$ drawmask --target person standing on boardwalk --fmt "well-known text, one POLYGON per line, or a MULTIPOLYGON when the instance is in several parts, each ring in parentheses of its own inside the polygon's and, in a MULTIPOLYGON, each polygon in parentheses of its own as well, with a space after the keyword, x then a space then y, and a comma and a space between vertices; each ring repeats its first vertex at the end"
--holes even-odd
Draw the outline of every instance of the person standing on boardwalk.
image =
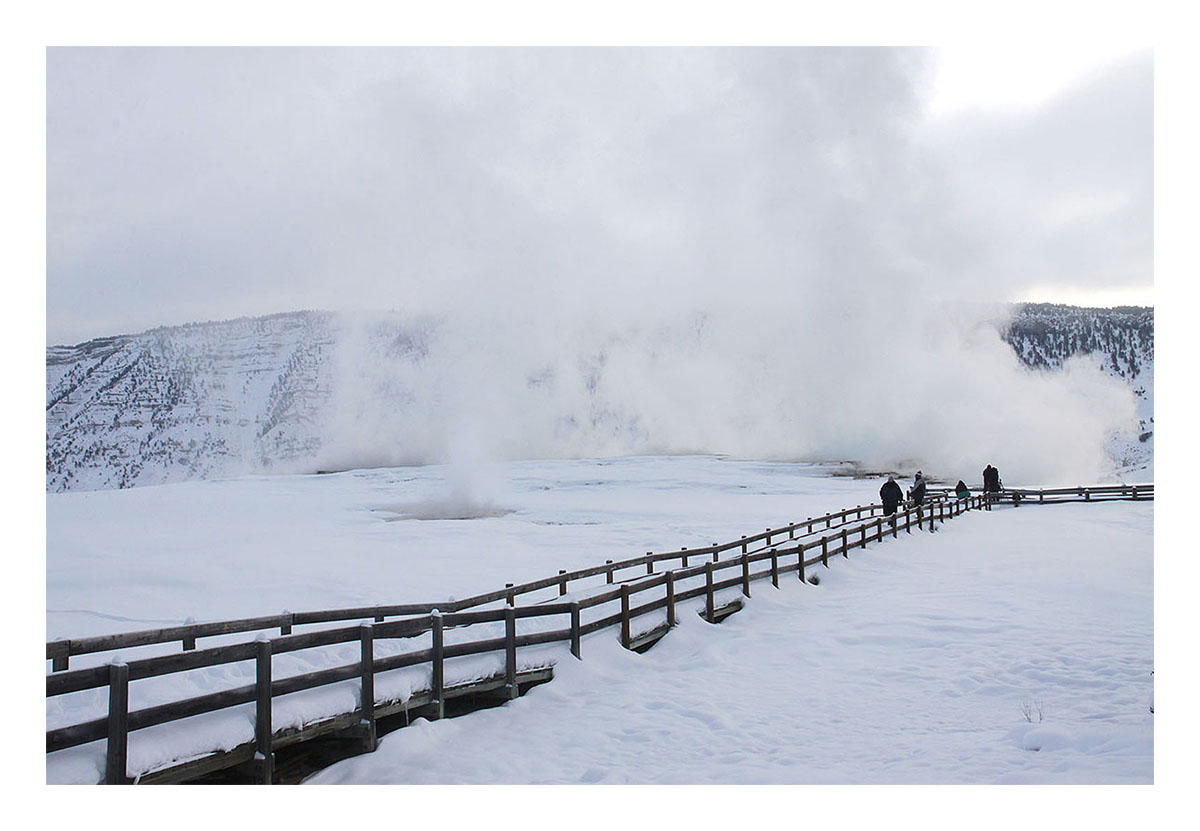
POLYGON ((984 495, 986 500, 989 504, 996 499, 1001 490, 1002 486, 997 469, 989 463, 983 471, 984 489, 984 495))
POLYGON ((909 492, 909 497, 913 504, 918 507, 923 504, 926 487, 926 483, 922 471, 918 470, 915 476, 913 485, 909 492))
POLYGON ((998 470, 989 463, 983 471, 984 491, 987 493, 999 493, 1002 487, 999 475, 998 470))
MULTIPOLYGON (((915 476, 913 485, 909 492, 909 497, 911 504, 917 508, 917 519, 918 527, 920 527, 923 520, 923 511, 922 506, 924 501, 926 489, 926 481, 923 475, 922 471, 918 470, 915 476)), ((929 530, 934 532, 934 526, 931 512, 929 524, 929 530)))
POLYGON ((889 475, 879 492, 885 515, 892 517, 893 525, 898 505, 903 498, 903 493, 901 488, 895 480, 893 476, 889 475))
POLYGON ((983 468, 983 495, 991 502, 1000 491, 1003 486, 1000 481, 1000 472, 989 464, 988 467, 983 468))

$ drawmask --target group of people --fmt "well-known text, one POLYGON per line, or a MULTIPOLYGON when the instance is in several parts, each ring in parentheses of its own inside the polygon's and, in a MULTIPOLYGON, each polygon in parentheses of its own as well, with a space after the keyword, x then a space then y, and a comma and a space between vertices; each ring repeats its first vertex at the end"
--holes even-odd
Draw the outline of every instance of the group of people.
MULTIPOLYGON (((913 484, 906 495, 893 476, 889 475, 879 492, 885 515, 894 515, 901 501, 907 498, 910 505, 918 507, 925 501, 926 481, 922 471, 918 470, 915 475, 913 484)), ((998 470, 989 463, 983 471, 984 494, 999 493, 1002 488, 998 470)), ((955 494, 958 499, 967 499, 970 495, 970 488, 960 479, 955 486, 955 494)))

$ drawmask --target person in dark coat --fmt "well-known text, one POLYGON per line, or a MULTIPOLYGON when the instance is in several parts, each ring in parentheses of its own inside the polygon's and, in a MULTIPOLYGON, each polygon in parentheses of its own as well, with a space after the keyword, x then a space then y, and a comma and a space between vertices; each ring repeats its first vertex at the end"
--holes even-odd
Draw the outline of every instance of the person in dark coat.
POLYGON ((970 491, 967 485, 961 480, 959 480, 956 486, 955 492, 958 499, 966 499, 970 497, 970 491))
POLYGON ((887 480, 880 489, 879 493, 881 501, 883 505, 885 515, 895 515, 898 505, 903 498, 903 493, 901 488, 895 480, 893 476, 889 475, 887 480))
POLYGON ((983 471, 984 491, 988 493, 998 493, 1001 489, 1001 484, 998 470, 989 463, 983 471))
POLYGON ((924 500, 926 487, 926 483, 922 473, 919 469, 915 476, 913 485, 909 492, 909 496, 912 502, 916 506, 921 506, 924 500))

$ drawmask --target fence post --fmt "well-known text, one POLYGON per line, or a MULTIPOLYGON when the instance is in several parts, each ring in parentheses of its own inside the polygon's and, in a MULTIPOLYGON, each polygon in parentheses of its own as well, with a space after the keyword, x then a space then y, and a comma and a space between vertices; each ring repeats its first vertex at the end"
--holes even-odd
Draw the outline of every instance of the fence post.
POLYGON ((280 626, 282 636, 291 635, 294 619, 294 615, 286 609, 281 613, 284 618, 284 622, 280 626))
POLYGON ((771 555, 771 575, 772 583, 775 588, 779 588, 779 582, 778 578, 779 574, 778 567, 778 555, 776 550, 772 548, 771 555))
POLYGON ((706 620, 712 624, 714 621, 714 605, 713 574, 712 563, 705 563, 706 589, 706 620))
POLYGON ((506 664, 506 690, 508 698, 515 699, 518 695, 518 686, 516 680, 517 668, 516 645, 516 626, 515 609, 509 605, 505 610, 505 642, 506 664))
POLYGON ((718 562, 719 553, 717 544, 714 542, 711 547, 712 549, 712 556, 711 561, 714 563, 718 562))
POLYGON ((581 659, 581 611, 579 601, 574 601, 570 604, 571 608, 570 614, 571 620, 570 626, 571 638, 571 652, 576 659, 581 659))
POLYGON ((605 564, 609 566, 607 570, 606 579, 607 584, 613 584, 613 569, 611 568, 612 560, 608 559, 605 564))
POLYGON ((669 570, 666 573, 666 596, 667 622, 669 627, 674 627, 677 623, 675 603, 675 595, 674 576, 673 571, 669 570))
POLYGON ((807 534, 813 534, 813 521, 812 517, 807 517, 807 534))
MULTIPOLYGON (((653 574, 653 561, 646 562, 647 574, 653 574)), ((652 557, 653 552, 649 551, 645 553, 647 557, 652 557)))
MULTIPOLYGON (((182 640, 182 650, 187 651, 194 650, 196 647, 196 641, 195 637, 189 637, 185 636, 182 640)), ((194 617, 189 616, 185 621, 185 625, 192 625, 196 622, 194 617)))
POLYGON ((126 663, 114 660, 109 666, 109 699, 108 728, 106 746, 106 763, 105 784, 127 784, 128 716, 128 693, 129 671, 126 663))
POLYGON ((360 626, 360 653, 361 657, 360 678, 361 725, 364 732, 364 752, 373 752, 378 745, 374 711, 375 698, 374 685, 373 624, 364 622, 360 626))
MULTIPOLYGON (((508 591, 506 595, 506 604, 509 606, 515 606, 515 591, 508 591)), ((513 583, 506 583, 505 588, 510 590, 513 589, 514 585, 513 583)))
POLYGON ((259 765, 263 784, 272 784, 274 769, 274 756, 272 750, 273 729, 272 720, 272 646, 270 640, 261 636, 256 645, 256 714, 255 725, 256 747, 255 759, 259 765))
POLYGON ((681 556, 681 568, 688 568, 688 556, 686 547, 682 547, 680 552, 683 552, 681 556))
POLYGON ((768 548, 771 545, 772 529, 770 528, 765 529, 766 535, 765 540, 765 544, 768 548))
POLYGON ((867 544, 867 538, 866 525, 862 525, 860 528, 860 547, 865 549, 867 544))
POLYGON ((629 649, 631 641, 630 624, 630 602, 629 585, 626 583, 621 585, 620 589, 621 609, 621 644, 624 648, 629 649))
POLYGON ((439 610, 435 609, 431 613, 431 639, 432 653, 431 692, 433 708, 433 716, 431 720, 437 720, 443 718, 444 714, 444 634, 443 619, 439 610))
POLYGON ((824 535, 821 539, 821 543, 822 553, 821 552, 822 565, 828 568, 828 537, 824 535))
POLYGON ((743 554, 741 558, 742 574, 742 594, 748 598, 750 597, 750 587, 749 566, 748 555, 743 554))
POLYGON ((848 549, 847 530, 844 526, 841 532, 842 543, 841 552, 844 558, 848 559, 848 549))
POLYGON ((801 582, 805 584, 805 548, 803 544, 799 545, 798 558, 798 575, 801 582))
POLYGON ((747 551, 746 535, 741 535, 741 551, 744 555, 747 551))
MULTIPOLYGON (((567 592, 567 587, 568 581, 564 578, 560 579, 559 586, 559 596, 564 596, 567 592)), ((559 571, 559 575, 563 575, 566 574, 566 570, 560 569, 559 571)))
POLYGON ((906 521, 905 526, 906 533, 911 534, 911 523, 912 507, 906 507, 905 512, 905 517, 906 521))
POLYGON ((1137 486, 1132 486, 1132 500, 1138 500, 1138 490, 1137 486))

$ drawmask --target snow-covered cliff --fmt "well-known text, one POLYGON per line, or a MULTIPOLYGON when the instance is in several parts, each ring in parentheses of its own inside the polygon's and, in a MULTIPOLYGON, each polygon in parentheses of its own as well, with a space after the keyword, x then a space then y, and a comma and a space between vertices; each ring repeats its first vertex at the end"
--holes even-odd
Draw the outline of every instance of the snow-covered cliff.
MULTIPOLYGON (((307 311, 159 329, 47 349, 46 488, 51 492, 116 488, 261 472, 316 472, 322 468, 434 460, 446 456, 445 438, 430 431, 429 421, 405 415, 420 410, 436 411, 448 397, 474 394, 445 383, 438 368, 429 366, 431 348, 454 352, 453 339, 431 322, 383 315, 367 319, 307 311), (381 411, 387 415, 386 431, 378 432, 381 411), (372 448, 386 444, 388 452, 378 456, 372 448)), ((1002 335, 1031 371, 1059 371, 1068 357, 1086 353, 1107 373, 1130 385, 1138 398, 1139 434, 1112 436, 1106 449, 1118 469, 1153 468, 1153 309, 1141 308, 1090 309, 1041 304, 1018 307, 1002 335)), ((598 374, 611 371, 602 349, 565 357, 555 366, 514 367, 497 385, 516 383, 535 404, 544 389, 569 390, 570 407, 544 414, 537 426, 567 448, 585 430, 583 452, 601 456, 613 447, 642 444, 647 431, 637 412, 623 410, 599 393, 598 374)), ((702 325, 688 337, 703 338, 702 325)))
POLYGON ((1154 418, 1154 310, 1147 307, 1119 307, 1108 309, 1083 308, 1054 304, 1026 304, 1018 308, 1002 337, 1011 344, 1023 363, 1034 369, 1059 370, 1067 359, 1078 354, 1088 355, 1105 373, 1128 382, 1137 398, 1138 431, 1136 436, 1112 435, 1105 448, 1120 471, 1147 467, 1152 477, 1154 418))

